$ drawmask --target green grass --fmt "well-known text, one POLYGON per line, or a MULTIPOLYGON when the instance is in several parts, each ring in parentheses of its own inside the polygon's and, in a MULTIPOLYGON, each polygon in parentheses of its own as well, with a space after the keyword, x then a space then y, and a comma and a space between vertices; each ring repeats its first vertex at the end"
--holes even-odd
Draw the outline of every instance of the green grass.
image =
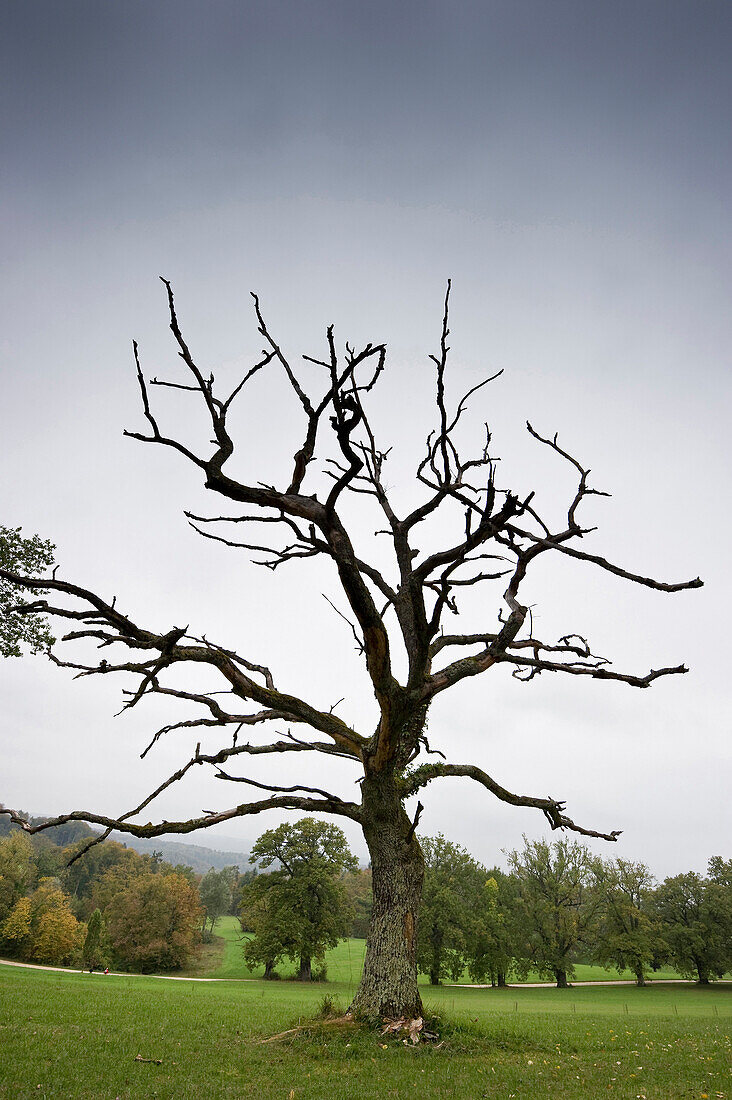
MULTIPOLYGON (((222 940, 218 953, 212 952, 209 956, 210 966, 205 959, 202 965, 192 969, 186 973, 221 978, 260 978, 263 971, 261 967, 250 970, 245 964, 242 952, 243 937, 239 925, 238 919, 232 916, 221 917, 215 927, 216 937, 222 940)), ((340 982, 356 986, 360 978, 365 950, 365 940, 347 939, 325 954, 329 982, 340 982)), ((575 981, 602 981, 622 979, 634 980, 634 975, 629 971, 622 973, 597 966, 577 964, 575 981)), ((669 969, 663 969, 650 976, 655 981, 678 978, 679 974, 669 969)), ((278 965, 278 972, 284 977, 291 976, 296 970, 295 964, 286 960, 278 965)), ((531 982, 547 980, 535 974, 530 974, 526 980, 531 982)), ((467 985, 470 979, 466 972, 460 980, 467 985)), ((421 977, 421 984, 428 984, 427 977, 421 977)))
POLYGON ((261 1038, 284 1030, 313 1015, 325 990, 346 1005, 349 988, 339 983, 304 987, 295 983, 233 982, 208 983, 25 970, 0 965, 0 1099, 55 1098, 59 1100, 113 1100, 254 1098, 292 1100, 371 1100, 384 1097, 454 1098, 492 1097, 636 1100, 682 1100, 732 1098, 732 986, 586 987, 562 991, 554 989, 475 990, 462 988, 425 989, 426 1007, 441 1016, 442 1046, 410 1048, 366 1030, 321 1026, 263 1045, 261 1038), (137 1054, 162 1063, 136 1061, 137 1054))

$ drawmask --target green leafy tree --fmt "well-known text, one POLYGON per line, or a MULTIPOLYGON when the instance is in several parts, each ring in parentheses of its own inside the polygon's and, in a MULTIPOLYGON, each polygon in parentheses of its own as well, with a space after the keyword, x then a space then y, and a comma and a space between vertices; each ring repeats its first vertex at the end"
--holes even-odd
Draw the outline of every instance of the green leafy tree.
POLYGON ((469 957, 471 938, 478 930, 485 906, 484 890, 488 876, 486 871, 463 847, 446 840, 441 834, 433 838, 420 838, 425 860, 425 876, 419 920, 417 946, 417 963, 420 971, 429 975, 430 983, 436 985, 449 975, 454 981, 460 977, 469 957))
POLYGON ((4 920, 20 898, 26 894, 35 878, 35 856, 32 842, 26 834, 16 830, 11 833, 0 841, 0 921, 4 920))
MULTIPOLYGON (((633 584, 667 593, 701 586, 699 578, 669 583, 629 570, 586 548, 582 512, 589 498, 597 496, 586 466, 561 445, 554 430, 543 435, 527 424, 532 444, 574 480, 555 521, 532 492, 512 487, 507 474, 497 483, 491 432, 485 429, 470 447, 466 414, 471 401, 484 398, 488 376, 461 394, 450 391, 448 286, 433 361, 435 396, 425 441, 397 495, 384 477, 390 442, 377 438, 378 398, 388 380, 386 344, 368 342, 359 349, 326 330, 323 352, 294 365, 269 329, 255 295, 252 303, 263 352, 228 389, 200 367, 181 329, 171 284, 164 279, 169 321, 184 378, 146 380, 137 346, 133 348, 145 426, 127 435, 183 461, 226 508, 191 520, 197 532, 251 554, 263 566, 323 564, 330 572, 340 612, 357 640, 363 671, 376 708, 373 724, 357 728, 311 699, 298 696, 266 666, 185 627, 150 624, 78 583, 51 575, 28 560, 29 551, 7 553, 0 577, 13 590, 5 605, 5 650, 14 653, 23 632, 34 649, 48 644, 45 616, 76 623, 64 640, 73 649, 69 660, 54 659, 78 674, 137 680, 128 708, 159 694, 184 700, 195 715, 166 724, 151 741, 180 726, 220 727, 220 742, 209 752, 197 751, 138 805, 146 805, 198 766, 213 767, 217 778, 235 784, 252 781, 245 762, 300 753, 346 758, 360 775, 357 788, 349 781, 348 793, 280 782, 276 770, 251 801, 181 820, 142 821, 131 811, 112 821, 92 809, 75 812, 74 817, 149 839, 168 833, 186 833, 270 809, 334 815, 361 827, 372 865, 373 905, 361 982, 352 1005, 360 1016, 419 1016, 423 1008, 417 983, 416 940, 425 863, 408 802, 432 784, 460 776, 507 804, 541 811, 552 827, 615 841, 618 832, 589 829, 574 822, 559 799, 509 791, 474 760, 462 761, 448 704, 442 703, 445 756, 436 760, 425 734, 435 700, 477 678, 560 676, 611 681, 643 690, 660 678, 686 673, 684 665, 637 672, 615 670, 568 624, 560 638, 535 636, 525 583, 539 569, 572 559, 633 584), (292 401, 298 423, 271 471, 240 462, 230 414, 254 376, 274 403, 263 412, 247 404, 247 414, 295 425, 286 406, 292 401), (158 394, 183 390, 196 404, 204 426, 197 449, 162 422, 151 398, 153 383, 158 394), (302 734, 253 744, 232 739, 232 730, 284 722, 302 734), (214 681, 208 694, 185 691, 186 671, 205 667, 214 681), (27 591, 52 595, 26 603, 17 619, 13 601, 27 591), (84 647, 90 636, 104 647, 105 659, 92 659, 84 647), (240 523, 241 538, 231 539, 232 521, 240 523)), ((309 643, 301 654, 318 662, 318 631, 306 623, 309 643)), ((6 528, 6 546, 17 545, 6 528)))
POLYGON ((594 865, 597 888, 600 900, 600 918, 596 930, 594 953, 596 960, 608 968, 613 966, 620 970, 629 969, 635 974, 637 985, 644 987, 646 975, 665 948, 660 921, 652 908, 653 877, 644 864, 619 859, 605 862, 597 860, 594 865))
POLYGON ((96 845, 79 855, 87 846, 88 841, 79 841, 63 849, 64 866, 61 871, 61 878, 65 891, 73 898, 78 913, 86 918, 90 917, 95 908, 105 909, 113 894, 137 874, 145 873, 147 868, 139 854, 117 842, 109 841, 96 845), (114 873, 115 869, 119 870, 118 885, 113 885, 113 879, 106 880, 107 873, 114 873))
POLYGON ((334 946, 348 934, 352 913, 341 877, 344 871, 357 869, 358 864, 348 847, 345 834, 337 827, 307 817, 294 824, 284 824, 263 834, 256 842, 250 855, 250 862, 257 862, 263 870, 279 865, 267 874, 260 874, 243 890, 242 905, 255 936, 245 946, 245 956, 250 963, 271 963, 279 957, 299 959, 299 980, 311 981, 313 959, 322 960, 325 950, 334 946))
MULTIPOLYGON (((48 650, 55 642, 45 615, 28 613, 29 606, 37 607, 41 600, 28 601, 25 596, 31 589, 0 574, 0 654, 5 657, 20 657, 25 645, 32 654, 48 650)), ((42 574, 53 566, 55 546, 49 541, 41 539, 37 534, 25 539, 21 534, 22 528, 11 528, 0 525, 0 569, 12 574, 34 577, 42 574)), ((33 596, 43 596, 44 589, 33 588, 33 596)))
POLYGON ((197 890, 187 879, 171 873, 149 872, 133 879, 126 889, 115 894, 108 907, 108 932, 110 947, 116 959, 126 968, 146 973, 158 970, 172 970, 184 967, 198 949, 202 911, 197 890))
POLYGON ((210 923, 210 933, 212 934, 217 920, 228 912, 231 904, 233 887, 238 873, 236 867, 230 866, 218 871, 212 868, 203 876, 198 886, 200 900, 204 910, 203 927, 202 932, 206 933, 206 921, 210 923))
POLYGON ((509 972, 514 968, 516 961, 518 936, 516 923, 517 901, 517 883, 513 876, 507 875, 496 867, 488 871, 486 880, 478 900, 478 912, 468 946, 467 968, 472 981, 478 983, 489 981, 494 986, 505 987, 509 972))
POLYGON ((711 881, 725 888, 732 890, 732 859, 726 860, 719 856, 714 856, 709 860, 708 867, 708 876, 711 881))
POLYGON ((353 938, 366 939, 373 906, 372 877, 370 868, 364 868, 351 872, 347 872, 343 878, 343 884, 352 910, 354 914, 350 934, 353 938))
POLYGON ((531 966, 543 975, 554 977, 559 988, 566 988, 573 973, 573 955, 580 945, 593 943, 599 915, 599 898, 593 873, 593 861, 588 849, 576 841, 563 840, 550 844, 543 840, 531 841, 524 838, 524 850, 511 852, 508 857, 509 865, 518 882, 517 928, 520 940, 521 965, 525 968, 531 966))
POLYGON ((99 909, 95 909, 88 922, 83 948, 82 957, 84 967, 91 970, 107 964, 107 956, 104 949, 105 933, 103 916, 99 909))
MULTIPOLYGON (((732 892, 724 883, 713 878, 706 878, 693 871, 665 879, 656 889, 653 900, 655 910, 662 923, 663 937, 668 946, 670 959, 680 973, 705 985, 714 977, 721 977, 732 965, 732 892)), ((713 870, 718 874, 724 869, 723 861, 717 864, 715 859, 713 870)))
POLYGON ((65 865, 63 849, 61 848, 45 835, 39 835, 32 838, 36 876, 40 880, 44 878, 61 878, 65 865))

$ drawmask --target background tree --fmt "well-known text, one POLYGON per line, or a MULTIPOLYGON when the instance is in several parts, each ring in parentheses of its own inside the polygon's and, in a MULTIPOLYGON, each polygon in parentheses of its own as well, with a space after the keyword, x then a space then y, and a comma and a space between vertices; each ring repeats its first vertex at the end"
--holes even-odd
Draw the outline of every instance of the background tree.
MULTIPOLYGON (((696 979, 701 984, 708 985, 711 978, 720 977, 732 966, 732 892, 721 882, 690 872, 667 878, 657 888, 654 895, 654 907, 662 923, 662 933, 669 949, 669 957, 675 967, 683 976, 696 979)), ((720 865, 715 862, 714 869, 718 870, 720 865)))
POLYGON ((31 932, 22 947, 22 957, 47 965, 64 965, 79 961, 84 940, 85 928, 75 917, 71 909, 68 898, 59 887, 56 880, 48 880, 41 883, 30 897, 31 911, 31 932))
POLYGON ((127 889, 115 895, 108 906, 108 932, 110 946, 116 959, 126 968, 147 973, 161 969, 181 969, 191 958, 199 946, 202 912, 196 888, 185 878, 171 873, 155 873, 149 872, 132 880, 127 889))
POLYGON ((299 981, 312 980, 312 959, 322 960, 325 950, 334 946, 348 934, 353 914, 341 878, 344 871, 357 869, 358 864, 348 847, 344 834, 337 826, 321 823, 311 818, 304 818, 294 825, 284 824, 263 834, 251 849, 250 862, 257 862, 262 871, 278 864, 269 874, 261 874, 244 890, 242 906, 252 906, 253 939, 245 947, 247 960, 268 962, 283 956, 299 959, 299 981), (264 895, 267 899, 265 907, 257 904, 264 895))
POLYGON ((105 933, 103 917, 101 912, 97 907, 92 914, 87 925, 82 954, 83 966, 91 970, 107 964, 107 957, 104 947, 105 933))
POLYGON ((708 865, 708 876, 711 881, 724 888, 732 890, 732 859, 726 860, 719 856, 715 856, 710 858, 708 865))
POLYGON ((630 969, 635 975, 637 985, 644 986, 646 974, 663 952, 665 946, 659 921, 652 908, 653 876, 644 864, 618 859, 614 861, 595 861, 594 867, 597 886, 601 901, 601 911, 594 944, 594 957, 606 967, 614 966, 619 970, 630 969))
POLYGON ((15 904, 0 926, 0 941, 12 956, 21 953, 29 939, 31 932, 32 909, 30 899, 22 896, 15 904))
MULTIPOLYGON (((32 620, 41 646, 37 616, 64 620, 70 627, 65 640, 80 644, 78 660, 51 659, 83 677, 119 673, 137 684, 125 697, 128 709, 153 694, 185 703, 193 716, 170 722, 155 734, 150 746, 173 729, 222 727, 232 732, 214 752, 200 749, 140 804, 115 817, 84 811, 62 815, 57 822, 79 819, 144 837, 187 832, 269 809, 324 813, 348 818, 362 827, 372 864, 373 908, 362 979, 352 1006, 360 1015, 417 1015, 422 1011, 416 972, 416 936, 424 863, 415 828, 422 804, 408 814, 406 803, 434 780, 466 776, 506 803, 541 810, 552 827, 615 840, 618 831, 602 832, 576 825, 559 799, 513 793, 476 764, 434 759, 426 735, 427 715, 435 698, 469 678, 502 669, 527 682, 545 674, 612 680, 643 689, 659 678, 687 671, 682 664, 638 674, 613 670, 570 625, 559 639, 537 637, 521 588, 535 561, 568 557, 649 589, 668 592, 700 586, 700 580, 663 583, 579 547, 590 530, 580 519, 582 504, 593 494, 587 468, 559 444, 557 434, 543 435, 527 424, 531 438, 577 480, 567 497, 566 517, 555 523, 541 513, 533 492, 515 491, 499 482, 489 429, 467 458, 463 430, 467 405, 491 379, 486 377, 457 399, 448 395, 448 286, 435 367, 434 425, 416 469, 411 499, 397 501, 383 475, 390 447, 377 439, 372 402, 387 363, 384 343, 338 349, 332 325, 327 329, 324 354, 304 357, 305 383, 269 330, 255 295, 254 312, 265 350, 227 393, 201 370, 181 331, 170 284, 165 280, 171 329, 185 373, 182 378, 145 380, 136 343, 134 350, 146 430, 126 433, 134 439, 170 450, 197 470, 207 489, 231 506, 223 515, 188 517, 200 534, 252 554, 258 564, 274 569, 294 560, 320 558, 330 566, 375 699, 378 713, 374 728, 362 730, 279 684, 268 667, 181 626, 154 629, 130 618, 119 604, 70 581, 24 569, 25 561, 0 568, 2 581, 40 598, 4 606, 12 643, 15 620, 32 620), (303 421, 288 473, 269 476, 264 469, 233 473, 229 412, 254 376, 278 370, 303 421), (344 798, 318 785, 265 783, 239 770, 250 755, 320 753, 348 760, 359 774, 359 798, 344 798), (148 807, 156 796, 203 764, 224 781, 253 786, 263 797, 181 821, 150 821, 148 807), (163 430, 149 400, 152 385, 197 398, 211 445, 200 452, 163 430), (494 613, 446 633, 445 617, 459 612, 458 601, 498 581, 494 613), (203 666, 217 675, 226 694, 194 692, 182 672, 203 666), (299 731, 268 740, 242 743, 240 730, 281 722, 299 731), (367 526, 388 538, 389 555, 363 543, 367 526), (353 524, 348 500, 361 506, 361 517, 353 524), (252 529, 274 533, 270 541, 249 533, 252 529), (103 660, 88 649, 92 642, 105 650, 103 660)), ((485 598, 473 602, 484 615, 485 598)))
POLYGON ((600 897, 595 887, 592 857, 588 850, 577 841, 560 840, 552 844, 542 840, 530 841, 525 838, 524 850, 509 852, 508 863, 518 882, 518 899, 517 918, 524 966, 529 964, 543 975, 554 977, 559 988, 566 988, 573 973, 573 954, 580 945, 593 943, 598 922, 600 897))
POLYGON ((29 837, 20 831, 14 831, 0 841, 0 921, 4 920, 20 899, 28 890, 35 877, 34 849, 29 837))
POLYGON ((360 868, 354 871, 346 873, 343 877, 343 885, 347 895, 350 907, 354 913, 350 934, 353 938, 366 939, 373 905, 372 881, 371 880, 371 868, 360 868))
POLYGON ((228 913, 231 905, 234 882, 238 874, 237 868, 232 866, 217 871, 213 867, 203 876, 198 886, 198 890, 201 904, 204 910, 203 927, 203 935, 206 935, 206 921, 210 923, 209 934, 213 934, 214 926, 218 918, 228 913))
POLYGON ((507 978, 516 961, 518 936, 517 927, 518 887, 514 876, 504 874, 499 868, 489 869, 479 900, 478 918, 468 944, 467 968, 472 981, 478 983, 490 981, 493 986, 504 987, 507 983, 507 978))
POLYGON ((441 834, 433 838, 420 838, 425 860, 425 875, 419 919, 417 945, 417 963, 419 970, 429 976, 430 984, 438 985, 447 975, 457 982, 464 969, 470 952, 471 938, 479 929, 488 915, 487 907, 481 905, 488 874, 463 847, 446 840, 441 834))
MULTIPOLYGON (((8 574, 37 576, 53 566, 54 544, 35 535, 24 539, 21 534, 22 528, 11 528, 0 525, 0 654, 5 657, 20 657, 24 646, 33 654, 48 650, 55 643, 47 619, 41 615, 25 615, 22 610, 26 607, 25 595, 30 589, 22 583, 14 581, 8 574)), ((40 594, 44 591, 34 587, 35 594, 40 594)))
POLYGON ((297 947, 294 936, 290 931, 292 912, 282 905, 275 891, 267 888, 266 881, 260 885, 259 879, 266 876, 255 876, 242 887, 240 905, 240 923, 243 932, 251 934, 243 946, 244 958, 250 968, 264 967, 264 980, 274 980, 280 977, 275 968, 282 958, 289 957, 297 958, 297 947))

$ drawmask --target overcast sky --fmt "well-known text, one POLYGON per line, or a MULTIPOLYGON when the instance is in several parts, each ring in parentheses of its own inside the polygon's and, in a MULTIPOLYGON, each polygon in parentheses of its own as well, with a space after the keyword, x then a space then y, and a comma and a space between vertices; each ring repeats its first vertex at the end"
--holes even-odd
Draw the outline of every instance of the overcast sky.
MULTIPOLYGON (((279 683, 326 707, 346 696, 338 712, 369 734, 375 709, 348 631, 322 597, 338 598, 334 576, 306 562, 271 575, 192 533, 182 509, 216 510, 181 457, 122 438, 122 428, 143 429, 130 342, 138 339, 146 374, 178 378, 159 275, 172 279, 184 331, 203 368, 232 383, 260 350, 248 291, 257 290, 272 331, 293 358, 319 352, 330 321, 340 343, 388 342, 389 365, 374 412, 394 451, 388 476, 400 500, 414 499, 411 476, 430 426, 433 380, 427 356, 437 348, 445 281, 453 278, 451 396, 501 367, 505 374, 482 394, 471 423, 478 444, 483 420, 491 423, 503 484, 530 491, 557 517, 573 482, 559 462, 524 436, 525 419, 575 452, 612 499, 593 501, 587 517, 601 528, 587 547, 641 573, 674 582, 702 575, 706 588, 669 596, 625 584, 580 563, 544 565, 524 587, 540 635, 581 632, 623 672, 688 663, 690 674, 658 681, 648 690, 547 675, 524 687, 499 667, 438 699, 430 716, 429 741, 456 762, 475 762, 515 792, 563 798, 572 818, 596 829, 624 829, 617 847, 594 845, 604 854, 644 860, 658 876, 704 868, 710 855, 731 855, 729 618, 730 214, 731 8, 727 0, 432 2, 118 2, 26 2, 3 5, 0 45, 2 92, 2 464, 0 522, 53 539, 63 576, 96 589, 156 631, 185 624, 273 668, 279 683)), ((142 762, 138 755, 157 726, 187 715, 154 702, 118 719, 120 682, 76 681, 40 657, 2 664, 0 800, 39 814, 85 809, 120 815, 189 757, 195 738, 175 734, 142 762)), ((468 781, 449 780, 427 789, 421 829, 448 836, 488 863, 546 829, 540 813, 505 806, 468 781)), ((283 406, 274 380, 254 386, 238 420, 242 476, 274 481, 298 443, 297 409, 283 406)), ((236 804, 242 792, 199 776, 164 802, 157 816, 171 818, 236 804)), ((205 431, 186 396, 157 390, 156 409, 170 433, 205 431)), ((278 819, 270 815, 221 830, 247 844, 278 819)), ((478 607, 490 631, 500 604, 501 586, 478 607)), ((346 798, 356 794, 346 765, 328 780, 346 798)), ((277 759, 278 782, 302 774, 277 759)))

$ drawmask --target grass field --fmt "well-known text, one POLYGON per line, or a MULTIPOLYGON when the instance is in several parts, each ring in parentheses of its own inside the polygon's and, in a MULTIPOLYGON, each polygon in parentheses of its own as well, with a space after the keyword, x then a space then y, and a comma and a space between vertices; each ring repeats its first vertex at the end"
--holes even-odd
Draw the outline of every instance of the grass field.
MULTIPOLYGON (((248 969, 243 959, 242 948, 243 939, 237 918, 229 916, 218 919, 215 930, 217 938, 222 941, 208 949, 198 965, 186 972, 192 975, 222 978, 261 978, 262 968, 248 969)), ((343 941, 325 955, 329 982, 339 982, 355 987, 361 976, 365 949, 365 940, 351 939, 343 941)), ((575 981, 602 981, 634 978, 631 972, 620 973, 614 970, 608 971, 599 966, 577 965, 575 981)), ((653 975, 654 981, 675 979, 679 976, 673 970, 660 970, 653 975)), ((283 978, 293 974, 296 968, 294 964, 286 961, 277 967, 283 978)), ((534 974, 527 978, 528 982, 545 980, 534 974)), ((462 979, 462 983, 469 983, 470 979, 466 972, 462 979)), ((421 983, 428 985, 427 977, 421 977, 421 983)))
POLYGON ((123 977, 25 970, 0 965, 0 1096, 5 1100, 45 1097, 73 1100, 172 1098, 281 1098, 285 1100, 375 1100, 382 1097, 529 1098, 653 1100, 724 1100, 732 1096, 732 986, 656 986, 643 990, 625 986, 492 990, 449 988, 425 990, 426 1008, 439 1016, 443 1046, 412 1048, 369 1031, 323 1025, 265 1044, 261 1040, 313 1016, 325 991, 346 1005, 349 988, 339 983, 303 987, 294 983, 169 981, 161 978, 123 977))

